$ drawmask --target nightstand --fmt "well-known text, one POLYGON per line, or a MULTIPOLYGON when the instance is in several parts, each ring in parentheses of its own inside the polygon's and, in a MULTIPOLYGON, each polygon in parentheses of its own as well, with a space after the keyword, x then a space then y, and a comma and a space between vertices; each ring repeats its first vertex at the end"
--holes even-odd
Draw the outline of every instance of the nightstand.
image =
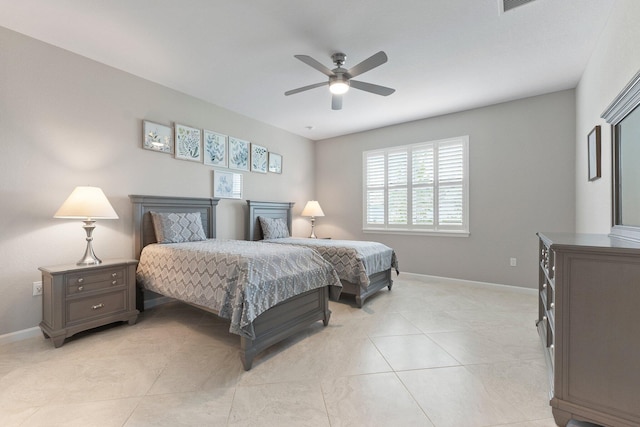
POLYGON ((42 273, 43 304, 42 309, 43 319, 39 326, 46 337, 50 337, 55 347, 60 347, 66 338, 79 332, 118 321, 127 321, 130 325, 135 324, 139 313, 136 309, 136 271, 137 261, 128 259, 116 259, 90 266, 64 265, 38 268, 42 273))

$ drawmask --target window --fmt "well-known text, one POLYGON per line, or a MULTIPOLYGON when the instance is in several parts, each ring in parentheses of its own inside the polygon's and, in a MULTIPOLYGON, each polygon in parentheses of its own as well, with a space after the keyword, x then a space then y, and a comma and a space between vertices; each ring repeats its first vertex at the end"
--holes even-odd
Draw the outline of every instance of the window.
POLYGON ((469 235, 468 206, 468 135, 456 138, 363 152, 364 190, 363 198, 364 210, 363 227, 364 231, 446 233, 469 235))

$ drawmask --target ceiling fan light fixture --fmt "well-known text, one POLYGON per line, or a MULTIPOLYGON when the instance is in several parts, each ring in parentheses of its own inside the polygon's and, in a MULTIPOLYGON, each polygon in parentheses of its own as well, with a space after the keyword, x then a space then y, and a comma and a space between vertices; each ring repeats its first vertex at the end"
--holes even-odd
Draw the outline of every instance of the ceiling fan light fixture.
POLYGON ((331 78, 331 80, 329 84, 329 88, 331 93, 336 95, 340 95, 346 93, 349 89, 349 83, 348 79, 347 79, 342 76, 336 76, 335 78, 331 78))

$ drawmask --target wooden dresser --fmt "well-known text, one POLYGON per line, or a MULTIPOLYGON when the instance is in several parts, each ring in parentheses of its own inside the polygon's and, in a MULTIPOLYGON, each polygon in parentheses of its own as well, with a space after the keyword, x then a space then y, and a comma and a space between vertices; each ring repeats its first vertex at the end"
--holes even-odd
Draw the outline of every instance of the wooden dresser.
POLYGON ((538 331, 544 345, 550 379, 550 402, 556 423, 564 427, 571 418, 608 426, 640 426, 640 244, 600 235, 552 233, 539 233, 539 304, 538 331))

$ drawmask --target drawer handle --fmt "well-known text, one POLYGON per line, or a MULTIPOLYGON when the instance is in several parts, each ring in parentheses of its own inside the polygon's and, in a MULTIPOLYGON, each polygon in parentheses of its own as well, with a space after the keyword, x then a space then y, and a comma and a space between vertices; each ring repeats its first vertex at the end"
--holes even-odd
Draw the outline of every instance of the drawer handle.
POLYGON ((548 288, 547 287, 547 285, 545 282, 542 287, 544 289, 548 288))
POLYGON ((550 305, 550 308, 554 308, 555 307, 555 303, 552 302, 550 305))
POLYGON ((115 273, 113 273, 110 275, 114 278, 117 277, 117 273, 113 272, 115 273))
POLYGON ((79 283, 83 283, 84 281, 85 280, 81 277, 82 278, 78 278, 77 282, 79 283))
POLYGON ((547 316, 543 316, 543 320, 546 321, 547 321, 547 316))
POLYGON ((78 286, 77 290, 79 291, 83 291, 84 287, 81 285, 82 286, 78 286))
POLYGON ((93 311, 94 310, 100 309, 104 307, 104 304, 102 303, 99 304, 95 305, 92 306, 93 311))
POLYGON ((111 285, 116 285, 117 283, 116 279, 115 281, 114 279, 111 283, 113 284, 111 285))

